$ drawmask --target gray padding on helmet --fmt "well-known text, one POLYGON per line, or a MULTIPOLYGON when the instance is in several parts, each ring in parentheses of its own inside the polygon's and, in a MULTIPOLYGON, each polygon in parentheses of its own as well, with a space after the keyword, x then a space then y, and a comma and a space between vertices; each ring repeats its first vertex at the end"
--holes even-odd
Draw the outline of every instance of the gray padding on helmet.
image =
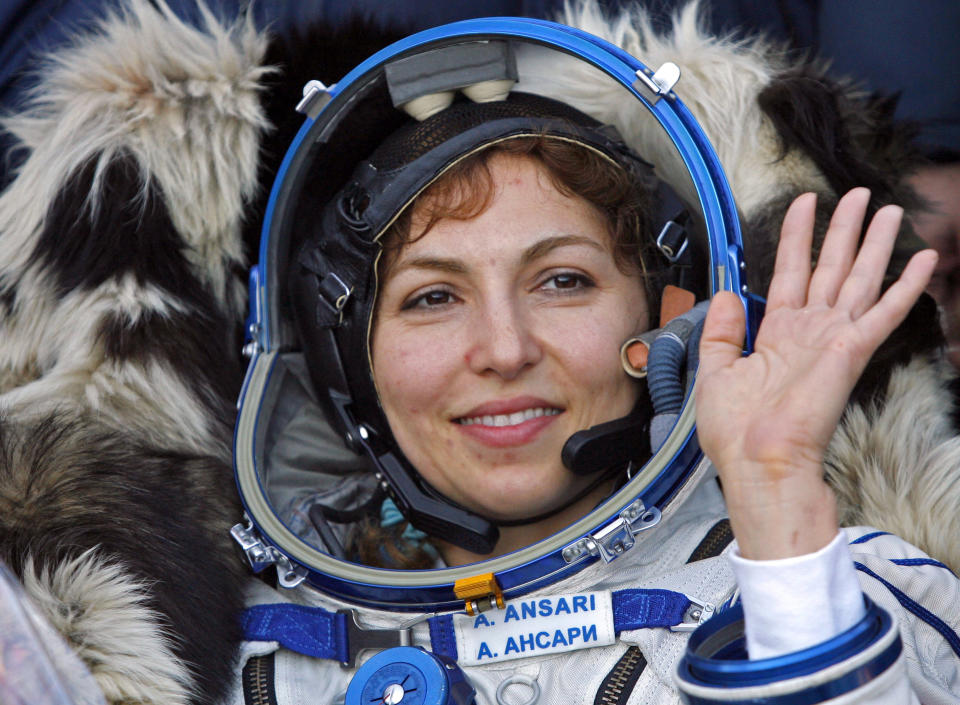
POLYGON ((516 60, 510 43, 502 41, 486 41, 460 44, 427 51, 393 61, 384 67, 389 93, 394 106, 398 107, 414 99, 428 94, 466 87, 483 81, 509 79, 514 81, 518 79, 516 60))
POLYGON ((704 319, 709 305, 709 301, 701 301, 690 310, 678 316, 659 329, 650 347, 650 354, 647 366, 647 381, 654 413, 650 426, 651 449, 655 452, 667 438, 681 410, 686 393, 694 377, 694 368, 699 357, 697 350, 691 350, 691 345, 698 348, 704 319))
POLYGON ((288 352, 278 361, 274 373, 279 383, 272 384, 261 403, 272 411, 262 417, 270 420, 258 429, 258 465, 262 467, 270 501, 279 512, 293 503, 305 489, 324 504, 344 510, 363 504, 370 496, 376 484, 373 474, 369 472, 369 462, 345 447, 343 439, 331 427, 309 392, 309 379, 302 355, 288 352))

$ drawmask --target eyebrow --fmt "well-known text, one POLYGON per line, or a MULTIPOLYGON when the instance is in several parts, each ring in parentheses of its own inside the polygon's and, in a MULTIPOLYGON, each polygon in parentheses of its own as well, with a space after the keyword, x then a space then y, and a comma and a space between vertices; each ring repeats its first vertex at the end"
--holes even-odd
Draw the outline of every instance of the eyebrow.
POLYGON ((535 243, 526 250, 524 252, 521 257, 521 265, 526 265, 540 258, 545 256, 550 252, 561 247, 580 245, 588 246, 601 252, 606 251, 601 244, 595 240, 585 236, 577 235, 563 235, 559 236, 549 237, 535 243))
MULTIPOLYGON (((578 235, 563 235, 545 238, 533 244, 522 253, 520 262, 523 267, 534 261, 561 247, 581 245, 590 247, 601 252, 606 251, 601 244, 590 238, 578 235)), ((466 266, 460 259, 428 256, 410 258, 398 263, 396 270, 411 269, 426 269, 455 274, 464 274, 468 271, 466 266)))
POLYGON ((433 270, 456 274, 463 274, 467 273, 467 268, 461 261, 453 258, 444 258, 427 256, 425 257, 415 257, 399 262, 393 269, 397 271, 408 269, 424 269, 433 270))

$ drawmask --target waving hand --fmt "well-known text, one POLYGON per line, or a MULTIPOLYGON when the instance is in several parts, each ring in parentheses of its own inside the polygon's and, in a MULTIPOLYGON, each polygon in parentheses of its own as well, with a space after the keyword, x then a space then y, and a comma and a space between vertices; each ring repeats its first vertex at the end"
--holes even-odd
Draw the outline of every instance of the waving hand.
POLYGON ((936 252, 927 249, 914 255, 897 281, 880 296, 881 285, 902 217, 902 208, 887 205, 875 214, 858 252, 857 245, 870 193, 860 187, 843 196, 834 213, 814 272, 809 266, 816 202, 814 193, 797 197, 785 216, 765 313, 752 354, 743 358, 744 316, 738 297, 723 291, 713 298, 705 324, 697 383, 697 420, 700 443, 720 473, 734 531, 743 556, 758 559, 782 558, 816 551, 831 541, 838 529, 835 497, 823 479, 822 461, 852 389, 874 351, 902 321, 927 284, 936 263, 936 252))

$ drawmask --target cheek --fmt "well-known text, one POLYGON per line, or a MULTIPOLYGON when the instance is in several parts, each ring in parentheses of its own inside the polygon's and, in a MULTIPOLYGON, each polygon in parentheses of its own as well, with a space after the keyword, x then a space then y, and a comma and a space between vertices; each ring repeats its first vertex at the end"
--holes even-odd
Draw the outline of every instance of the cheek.
POLYGON ((438 402, 447 386, 451 372, 449 365, 444 362, 450 358, 443 346, 425 345, 420 341, 393 338, 389 343, 375 341, 373 359, 375 383, 382 403, 392 426, 399 421, 406 422, 414 420, 415 415, 430 411, 438 402))
POLYGON ((568 365, 574 379, 582 380, 591 387, 618 387, 625 377, 619 360, 619 343, 614 341, 609 335, 591 335, 591 331, 585 331, 575 339, 571 339, 568 365))
POLYGON ((596 402, 602 404, 616 399, 631 404, 636 400, 637 389, 623 370, 620 359, 620 347, 625 340, 642 329, 642 323, 634 319, 628 320, 621 316, 612 313, 607 315, 597 315, 583 321, 576 332, 566 337, 562 346, 568 378, 593 396, 596 402))

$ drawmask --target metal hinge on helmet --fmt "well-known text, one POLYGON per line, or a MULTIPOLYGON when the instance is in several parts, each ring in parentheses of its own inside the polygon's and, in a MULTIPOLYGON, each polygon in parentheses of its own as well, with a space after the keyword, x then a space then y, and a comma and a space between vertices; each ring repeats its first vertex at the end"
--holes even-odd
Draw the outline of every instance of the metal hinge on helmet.
POLYGON ((293 588, 298 586, 306 579, 308 572, 305 568, 293 562, 273 546, 265 544, 251 521, 247 518, 247 524, 239 523, 233 526, 230 532, 232 537, 241 547, 253 571, 258 574, 272 565, 276 566, 279 585, 286 588, 293 588))
POLYGON ((620 513, 615 521, 594 533, 584 537, 562 549, 562 556, 565 562, 570 564, 590 556, 598 556, 608 563, 623 554, 635 545, 635 536, 641 532, 651 528, 658 524, 661 518, 661 511, 655 507, 647 509, 641 499, 637 499, 620 513))
POLYGON ((304 85, 302 94, 303 96, 295 108, 297 112, 304 114, 312 119, 316 119, 321 111, 331 99, 330 91, 332 87, 328 87, 318 80, 310 80, 304 85))
POLYGON ((672 91, 680 77, 680 68, 672 62, 665 62, 654 72, 644 68, 636 71, 637 81, 633 83, 634 88, 645 93, 645 97, 655 105, 661 97, 676 98, 672 91))

